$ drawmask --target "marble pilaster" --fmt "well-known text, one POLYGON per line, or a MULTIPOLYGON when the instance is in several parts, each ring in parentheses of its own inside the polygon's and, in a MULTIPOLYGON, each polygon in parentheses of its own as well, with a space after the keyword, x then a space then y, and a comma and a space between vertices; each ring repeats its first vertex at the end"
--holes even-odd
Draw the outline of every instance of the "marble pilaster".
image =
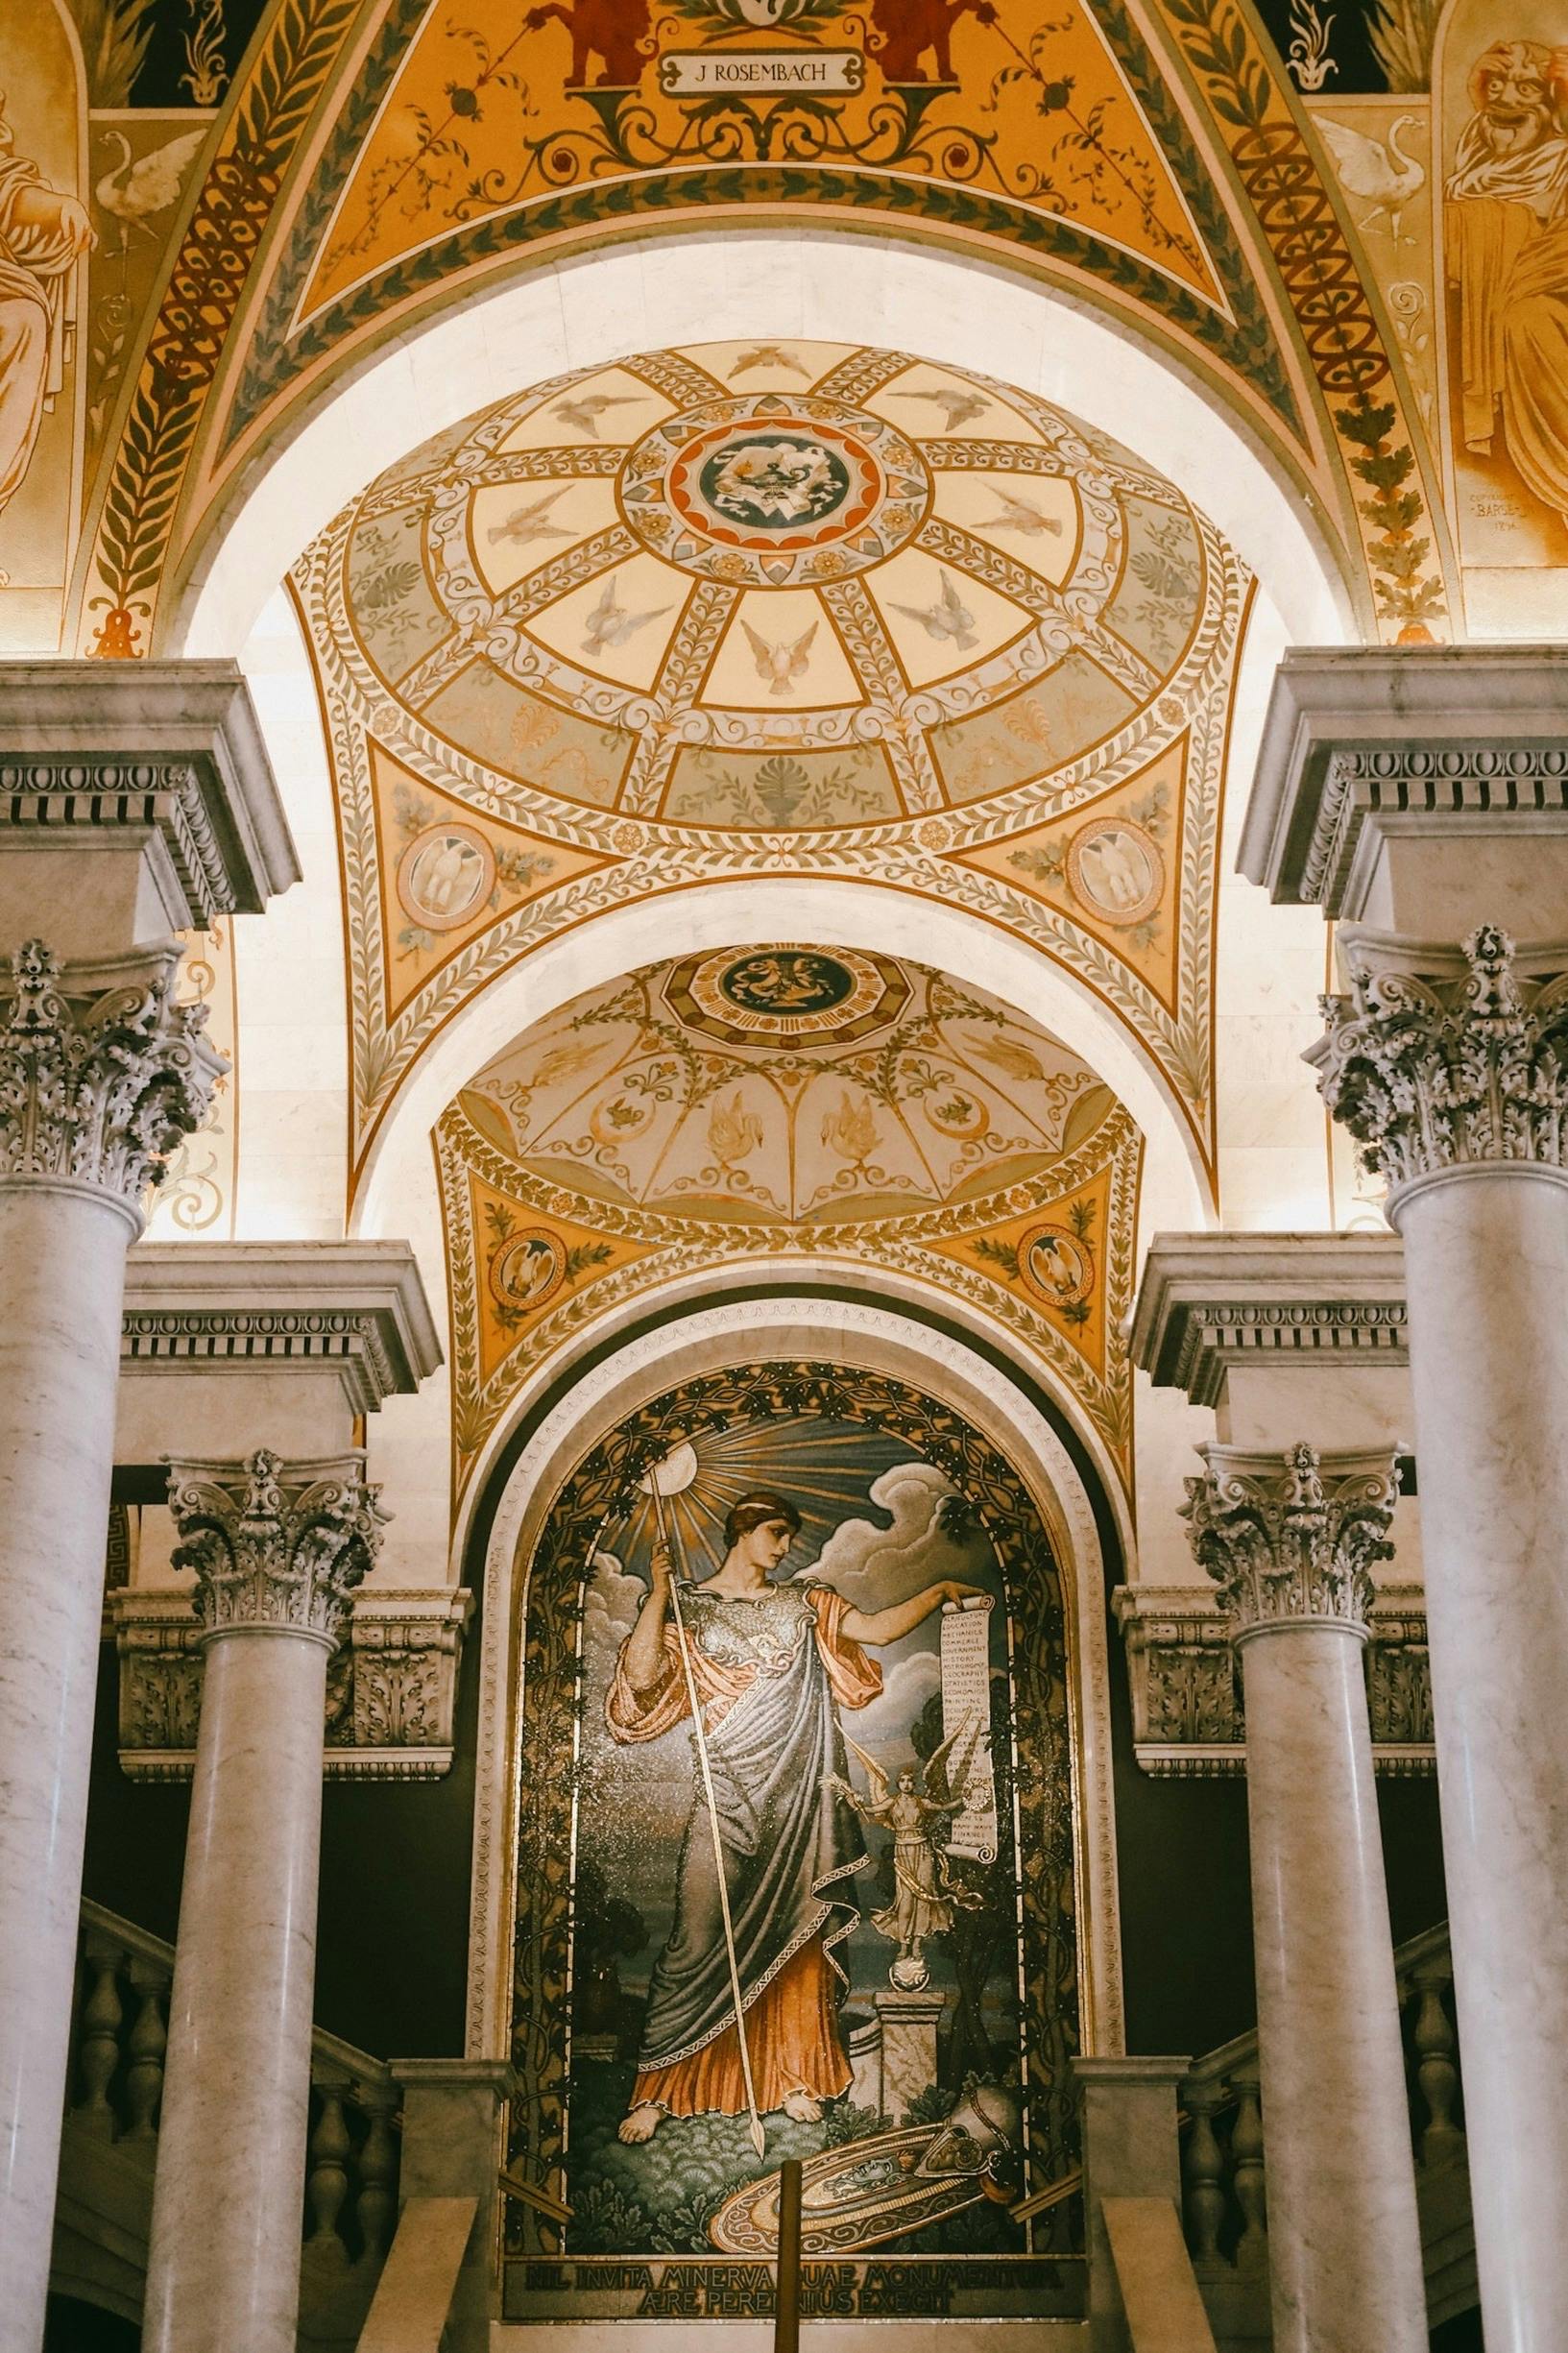
POLYGON ((263 1449, 244 1463, 183 1463, 171 1468, 171 1507, 181 1533, 180 1565, 195 1569, 205 1653, 205 1683, 173 1987, 143 2331, 148 2353, 210 2353, 229 2345, 253 2353, 295 2353, 308 2104, 321 1815, 323 1706, 328 1656, 340 1637, 350 1594, 374 1562, 383 1516, 358 1453, 325 1461, 282 1463, 263 1449))
POLYGON ((1568 1761, 1561 1732, 1568 1630, 1562 1561, 1568 1508, 1568 943, 1518 951, 1497 925, 1481 924, 1458 949, 1349 927, 1339 940, 1348 993, 1326 1002, 1328 1032, 1313 1054, 1326 1102, 1389 1180, 1388 1214, 1404 1238, 1415 1424, 1423 1493, 1433 1697, 1482 2305, 1492 2353, 1538 2353, 1568 2341, 1568 2119, 1557 2092, 1568 2063, 1568 1761))
POLYGON ((1205 1447, 1206 1474, 1188 1481, 1187 1514, 1197 1562, 1218 1584, 1242 1660, 1247 1728, 1247 1769, 1260 2051, 1270 2190, 1270 2288, 1275 2353, 1424 2353, 1427 2339, 1421 2250, 1396 1991, 1362 1663, 1375 1563, 1384 1557, 1398 1487, 1390 1452, 1322 1456, 1303 1443, 1279 1456, 1216 1444, 1205 1447))

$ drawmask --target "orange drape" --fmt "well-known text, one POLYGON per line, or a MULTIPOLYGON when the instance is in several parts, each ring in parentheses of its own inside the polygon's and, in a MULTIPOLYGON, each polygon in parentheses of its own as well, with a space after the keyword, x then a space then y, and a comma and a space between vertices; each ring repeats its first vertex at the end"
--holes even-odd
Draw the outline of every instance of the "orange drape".
MULTIPOLYGON (((747 2040, 759 2110, 764 2113, 781 2109, 786 2093, 803 2090, 821 2099, 833 2098, 848 2089, 853 2078, 838 2036, 835 1981, 819 1937, 813 1937, 797 1952, 746 2010, 747 2040)), ((638 2074, 630 2105, 657 2104, 672 2117, 712 2112, 744 2114, 746 2103, 736 2028, 732 2026, 686 2060, 638 2074)))

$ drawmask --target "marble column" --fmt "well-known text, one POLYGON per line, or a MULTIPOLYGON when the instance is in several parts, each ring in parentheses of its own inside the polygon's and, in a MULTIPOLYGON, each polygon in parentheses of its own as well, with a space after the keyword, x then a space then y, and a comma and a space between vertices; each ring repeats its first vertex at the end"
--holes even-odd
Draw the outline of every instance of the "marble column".
POLYGON ((181 1538, 174 1562, 196 1571, 204 1654, 204 1686, 173 1987, 143 2329, 146 2353, 295 2353, 310 2076, 326 1675, 351 1592, 374 1558, 382 1516, 357 1452, 328 1461, 282 1463, 263 1450, 242 1464, 180 1464, 171 1468, 170 1504, 181 1538))
POLYGON ((166 1154, 202 1121, 223 1064, 201 1034, 205 1010, 174 1003, 181 952, 172 942, 109 959, 61 964, 35 940, 0 966, 0 2353, 36 2353, 42 2337, 67 2056, 108 1521, 126 1249, 142 1228, 142 1199, 166 1154))
POLYGON ((1412 2150, 1363 1668, 1373 1564, 1392 1552, 1386 1536, 1398 1492, 1392 1453, 1322 1456, 1304 1443, 1280 1456, 1210 1443, 1205 1476, 1189 1480, 1187 1512, 1196 1560, 1220 1585, 1242 1671, 1263 2113, 1268 2161, 1270 2287, 1275 2353, 1422 2353, 1428 2341, 1412 2150))
POLYGON ((1562 1721, 1568 1680, 1568 945, 1516 951, 1498 927, 1481 926, 1457 949, 1347 926, 1339 942, 1349 993, 1327 1002, 1328 1034, 1313 1052, 1326 1102, 1389 1180, 1388 1216, 1403 1236, 1437 1761, 1482 2305, 1488 2353, 1556 2353, 1568 2336, 1568 1746, 1562 1721))

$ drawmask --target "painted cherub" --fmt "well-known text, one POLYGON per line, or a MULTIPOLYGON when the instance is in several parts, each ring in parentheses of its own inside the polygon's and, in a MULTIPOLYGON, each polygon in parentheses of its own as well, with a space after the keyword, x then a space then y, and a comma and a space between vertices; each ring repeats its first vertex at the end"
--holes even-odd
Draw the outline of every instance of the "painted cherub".
POLYGON ((890 1981, 905 1990, 917 1990, 929 1980, 923 1948, 929 1938, 952 1927, 954 1901, 963 1901, 946 1879, 929 1826, 944 1816, 959 1814, 965 1804, 964 1787, 982 1733, 977 1726, 962 1725, 943 1742, 926 1762, 923 1778, 911 1766, 901 1769, 892 1787, 879 1763, 846 1734, 845 1745, 865 1770, 869 1788, 863 1794, 838 1776, 830 1776, 828 1785, 837 1789, 861 1819, 892 1830, 895 1889, 893 1902, 871 1915, 871 1925, 899 1948, 889 1969, 890 1981), (959 1787, 953 1795, 949 1776, 949 1760, 961 1742, 964 1746, 952 1773, 959 1787))

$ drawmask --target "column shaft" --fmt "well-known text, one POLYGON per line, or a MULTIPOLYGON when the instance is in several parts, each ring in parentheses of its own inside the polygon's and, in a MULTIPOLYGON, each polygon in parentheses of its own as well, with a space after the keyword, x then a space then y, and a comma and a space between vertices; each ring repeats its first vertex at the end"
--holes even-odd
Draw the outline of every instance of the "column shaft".
POLYGON ((1434 1706, 1478 2259, 1488 2353, 1557 2353, 1568 2341, 1568 1745, 1563 1733, 1568 1659, 1568 1185, 1556 1171, 1498 1167, 1415 1187, 1398 1210, 1405 1246, 1434 1706))
POLYGON ((36 2353, 43 2333, 72 1997, 104 1575, 126 1246, 133 1229, 124 1207, 91 1188, 0 1186, 0 1256, 6 1301, 0 1313, 0 2353, 36 2353))
POLYGON ((1375 1797, 1360 1633, 1348 1625, 1319 1623, 1257 1630, 1242 1645, 1247 1736, 1247 1768, 1260 2052, 1269 2186, 1269 2252, 1275 2353, 1425 2353, 1427 2339, 1421 2251, 1390 1932, 1375 1797))
POLYGON ((326 1642, 308 1634, 267 1627, 228 1631, 208 1638, 175 1974, 144 2326, 147 2353, 295 2353, 309 2096, 319 1861, 326 1642))

